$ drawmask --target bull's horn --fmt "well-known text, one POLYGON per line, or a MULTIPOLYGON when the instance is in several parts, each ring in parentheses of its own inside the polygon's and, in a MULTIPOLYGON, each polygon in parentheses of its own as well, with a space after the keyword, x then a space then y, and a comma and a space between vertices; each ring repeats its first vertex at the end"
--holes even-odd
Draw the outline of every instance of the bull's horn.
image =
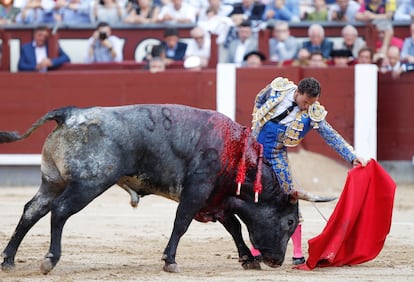
POLYGON ((311 202, 327 202, 332 201, 337 199, 337 197, 333 196, 321 196, 315 195, 306 191, 301 190, 297 192, 298 199, 300 199, 311 202))

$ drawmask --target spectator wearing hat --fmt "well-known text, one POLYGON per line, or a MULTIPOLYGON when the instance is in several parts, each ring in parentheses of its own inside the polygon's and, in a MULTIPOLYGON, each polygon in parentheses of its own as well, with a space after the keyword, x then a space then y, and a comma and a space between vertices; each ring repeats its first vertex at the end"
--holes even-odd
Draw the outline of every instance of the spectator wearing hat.
POLYGON ((166 56, 166 61, 167 65, 172 63, 174 61, 183 61, 186 52, 187 46, 187 44, 183 42, 180 42, 179 33, 177 29, 175 28, 167 28, 164 32, 164 41, 160 44, 164 47, 166 56))
POLYGON ((353 60, 353 56, 351 51, 347 49, 335 49, 331 51, 330 55, 332 59, 332 63, 331 65, 335 67, 347 67, 351 64, 353 60))
POLYGON ((246 54, 243 59, 243 66, 248 67, 256 68, 262 66, 264 61, 266 60, 266 57, 262 52, 255 50, 246 54))
POLYGON ((237 31, 238 37, 230 42, 228 49, 228 54, 227 63, 233 63, 239 66, 242 66, 244 56, 251 51, 258 50, 258 41, 257 37, 253 32, 251 26, 251 22, 248 20, 244 20, 240 25, 237 31))

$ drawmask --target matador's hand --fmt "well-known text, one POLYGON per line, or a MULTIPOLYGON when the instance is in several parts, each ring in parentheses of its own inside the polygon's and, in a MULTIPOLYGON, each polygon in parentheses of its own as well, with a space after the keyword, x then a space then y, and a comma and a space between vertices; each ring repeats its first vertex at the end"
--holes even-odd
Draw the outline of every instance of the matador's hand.
POLYGON ((364 159, 360 157, 356 157, 353 161, 352 163, 355 168, 357 166, 360 165, 363 167, 365 167, 367 165, 367 161, 364 159))

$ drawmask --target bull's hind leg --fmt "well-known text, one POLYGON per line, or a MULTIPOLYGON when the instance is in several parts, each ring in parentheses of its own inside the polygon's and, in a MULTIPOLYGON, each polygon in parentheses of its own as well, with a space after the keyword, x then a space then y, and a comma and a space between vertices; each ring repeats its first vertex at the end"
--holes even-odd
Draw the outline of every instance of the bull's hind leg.
POLYGON ((59 195, 60 191, 59 189, 46 181, 42 181, 42 183, 39 190, 36 194, 30 201, 25 204, 23 213, 17 226, 8 244, 4 250, 2 254, 4 259, 2 265, 1 263, 2 270, 6 271, 12 269, 14 266, 14 261, 16 253, 23 239, 29 230, 44 216, 49 212, 51 208, 51 204, 55 198, 59 195))
POLYGON ((241 262, 244 269, 261 269, 260 264, 252 255, 249 249, 245 243, 242 234, 240 221, 233 215, 227 215, 224 219, 220 221, 228 232, 230 233, 236 245, 238 251, 239 257, 239 261, 241 262))
POLYGON ((96 183, 89 184, 85 184, 81 182, 76 182, 78 183, 69 185, 61 195, 53 202, 51 210, 51 240, 49 250, 44 259, 40 267, 43 274, 47 274, 55 267, 61 256, 61 238, 64 225, 70 216, 77 213, 89 204, 93 200, 109 188, 113 183, 109 185, 104 185, 96 183))

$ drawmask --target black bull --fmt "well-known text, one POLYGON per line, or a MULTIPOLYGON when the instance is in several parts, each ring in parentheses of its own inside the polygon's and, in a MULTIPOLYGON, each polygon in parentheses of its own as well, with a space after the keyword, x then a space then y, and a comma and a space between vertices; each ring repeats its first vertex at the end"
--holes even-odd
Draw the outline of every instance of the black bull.
POLYGON ((260 171, 260 145, 246 131, 243 127, 218 112, 177 105, 133 105, 120 107, 95 107, 83 109, 68 107, 52 111, 43 116, 23 135, 13 132, 0 132, 0 143, 12 142, 26 138, 36 129, 49 120, 56 120, 57 126, 47 138, 43 147, 41 167, 42 181, 38 192, 24 207, 24 211, 14 233, 2 254, 3 258, 2 270, 13 269, 16 252, 25 235, 40 218, 51 212, 51 240, 49 250, 40 266, 44 275, 52 270, 61 257, 61 239, 63 227, 68 218, 82 209, 114 184, 118 184, 129 192, 137 204, 139 196, 150 194, 159 195, 179 202, 172 232, 163 255, 165 271, 177 272, 178 268, 175 259, 178 243, 194 218, 201 221, 219 221, 231 235, 235 242, 243 268, 260 268, 242 237, 240 219, 246 225, 251 243, 261 252, 264 263, 272 267, 282 266, 288 241, 298 223, 298 206, 296 197, 283 192, 271 167, 264 161, 260 171), (236 192, 238 168, 242 159, 245 165, 245 177, 239 196, 236 192), (256 203, 253 184, 257 178, 261 180, 262 190, 256 203))

